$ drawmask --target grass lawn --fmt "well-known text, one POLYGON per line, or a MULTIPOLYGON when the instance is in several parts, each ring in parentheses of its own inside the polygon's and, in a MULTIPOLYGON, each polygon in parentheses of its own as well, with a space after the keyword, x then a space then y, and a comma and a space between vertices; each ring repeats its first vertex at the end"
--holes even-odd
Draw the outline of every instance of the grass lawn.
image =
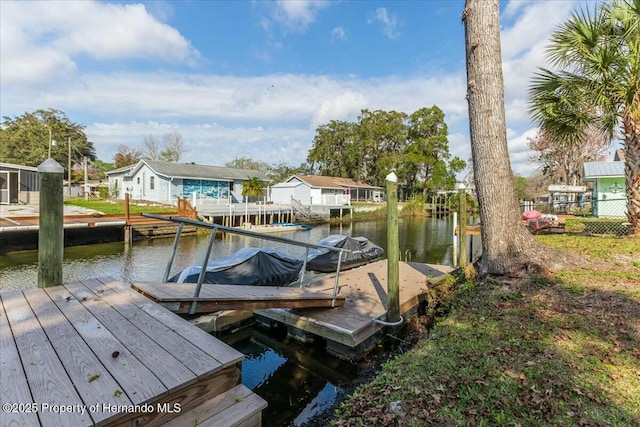
POLYGON ((640 426, 640 240, 564 235, 537 236, 545 244, 577 252, 589 258, 590 262, 578 269, 557 272, 549 276, 536 275, 518 280, 469 281, 459 284, 447 315, 437 320, 436 324, 411 350, 387 362, 372 382, 363 385, 338 409, 332 424, 336 426, 541 426, 640 426))
MULTIPOLYGON (((92 198, 87 201, 81 197, 64 199, 64 204, 78 206, 99 211, 105 214, 119 214, 124 215, 125 211, 124 202, 119 200, 109 200, 92 198)), ((177 208, 173 206, 146 206, 130 203, 130 214, 138 214, 143 212, 148 213, 177 213, 177 208)))

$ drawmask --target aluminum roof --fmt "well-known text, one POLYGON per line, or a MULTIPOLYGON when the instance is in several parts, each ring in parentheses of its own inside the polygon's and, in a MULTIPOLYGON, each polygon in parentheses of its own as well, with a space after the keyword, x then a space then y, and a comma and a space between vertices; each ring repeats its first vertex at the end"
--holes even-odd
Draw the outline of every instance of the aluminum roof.
POLYGON ((621 177, 625 175, 624 166, 624 162, 620 161, 615 161, 613 162, 592 162, 584 163, 583 168, 584 166, 583 180, 587 181, 591 181, 596 178, 607 177, 621 177))

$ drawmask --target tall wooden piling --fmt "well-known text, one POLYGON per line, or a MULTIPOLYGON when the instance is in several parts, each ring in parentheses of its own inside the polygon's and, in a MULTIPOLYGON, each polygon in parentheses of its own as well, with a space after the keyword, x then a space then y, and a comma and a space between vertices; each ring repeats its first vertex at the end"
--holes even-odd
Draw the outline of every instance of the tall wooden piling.
POLYGON ((466 188, 464 184, 460 184, 458 188, 459 192, 459 220, 460 224, 459 231, 460 252, 459 259, 459 265, 462 269, 467 265, 467 248, 466 227, 468 219, 467 219, 466 196, 466 188))
POLYGON ((62 284, 63 256, 64 252, 63 183, 64 171, 63 167, 51 157, 38 166, 40 190, 39 197, 39 221, 38 244, 38 287, 42 288, 60 285, 62 284))
POLYGON ((124 206, 125 216, 124 239, 125 246, 132 244, 133 238, 133 231, 132 227, 130 223, 130 196, 128 192, 125 192, 124 206))
POLYGON ((397 178, 395 174, 391 172, 386 178, 387 204, 387 240, 388 262, 387 273, 388 289, 387 312, 387 322, 393 323, 400 321, 399 294, 399 247, 397 197, 397 178))

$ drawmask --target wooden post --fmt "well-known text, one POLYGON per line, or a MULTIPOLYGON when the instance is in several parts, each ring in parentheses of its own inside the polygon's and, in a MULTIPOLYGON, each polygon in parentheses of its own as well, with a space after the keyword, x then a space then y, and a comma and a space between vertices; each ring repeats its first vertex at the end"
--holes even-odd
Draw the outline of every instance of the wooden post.
POLYGON ((130 223, 130 197, 128 192, 125 192, 124 206, 125 218, 124 238, 125 246, 132 244, 132 236, 133 232, 132 227, 130 223))
POLYGON ((388 286, 387 317, 387 322, 393 323, 400 321, 399 294, 399 248, 398 225, 397 194, 397 177, 393 172, 386 177, 387 205, 387 235, 388 267, 387 276, 388 286))
POLYGON ((38 256, 38 287, 42 288, 61 285, 62 281, 64 245, 63 181, 64 173, 63 167, 50 157, 38 166, 40 190, 39 197, 39 209, 38 256))
POLYGON ((457 213, 455 210, 453 213, 453 262, 453 266, 457 266, 458 259, 457 258, 457 248, 458 242, 456 230, 457 224, 457 213))
POLYGON ((88 161, 87 157, 84 157, 83 164, 84 162, 84 184, 85 192, 84 190, 85 196, 85 201, 89 201, 89 195, 88 174, 88 161))
POLYGON ((130 198, 129 193, 125 193, 124 209, 125 213, 125 220, 128 225, 130 221, 130 198))
POLYGON ((67 185, 68 191, 68 196, 70 199, 71 195, 71 181, 72 177, 71 168, 71 139, 69 136, 68 141, 68 181, 67 185))
POLYGON ((462 268, 465 268, 467 263, 467 250, 466 246, 467 241, 466 236, 467 214, 466 203, 466 189, 464 184, 460 184, 458 188, 459 190, 459 213, 460 231, 459 235, 460 247, 459 266, 462 268))

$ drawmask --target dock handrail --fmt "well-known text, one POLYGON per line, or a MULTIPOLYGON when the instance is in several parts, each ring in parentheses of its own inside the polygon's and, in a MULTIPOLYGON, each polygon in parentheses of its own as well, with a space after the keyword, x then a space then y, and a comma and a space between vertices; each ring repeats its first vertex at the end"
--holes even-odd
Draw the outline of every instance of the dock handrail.
MULTIPOLYGON (((163 282, 167 282, 180 238, 182 229, 182 225, 186 224, 198 227, 211 229, 211 233, 206 256, 203 262, 194 294, 194 298, 198 298, 204 280, 211 249, 216 232, 219 231, 272 241, 307 248, 303 265, 303 269, 306 268, 306 263, 309 249, 316 249, 320 248, 329 250, 339 252, 338 263, 334 283, 332 307, 335 307, 335 303, 337 296, 339 275, 344 252, 354 252, 347 249, 298 241, 298 240, 237 228, 224 226, 216 224, 174 216, 162 216, 154 214, 142 213, 144 217, 173 222, 178 224, 178 229, 174 241, 171 254, 163 278, 163 282)), ((195 299, 190 307, 190 314, 194 314, 197 302, 195 299)), ((302 287, 302 279, 304 276, 304 269, 300 281, 300 287, 302 287)))

